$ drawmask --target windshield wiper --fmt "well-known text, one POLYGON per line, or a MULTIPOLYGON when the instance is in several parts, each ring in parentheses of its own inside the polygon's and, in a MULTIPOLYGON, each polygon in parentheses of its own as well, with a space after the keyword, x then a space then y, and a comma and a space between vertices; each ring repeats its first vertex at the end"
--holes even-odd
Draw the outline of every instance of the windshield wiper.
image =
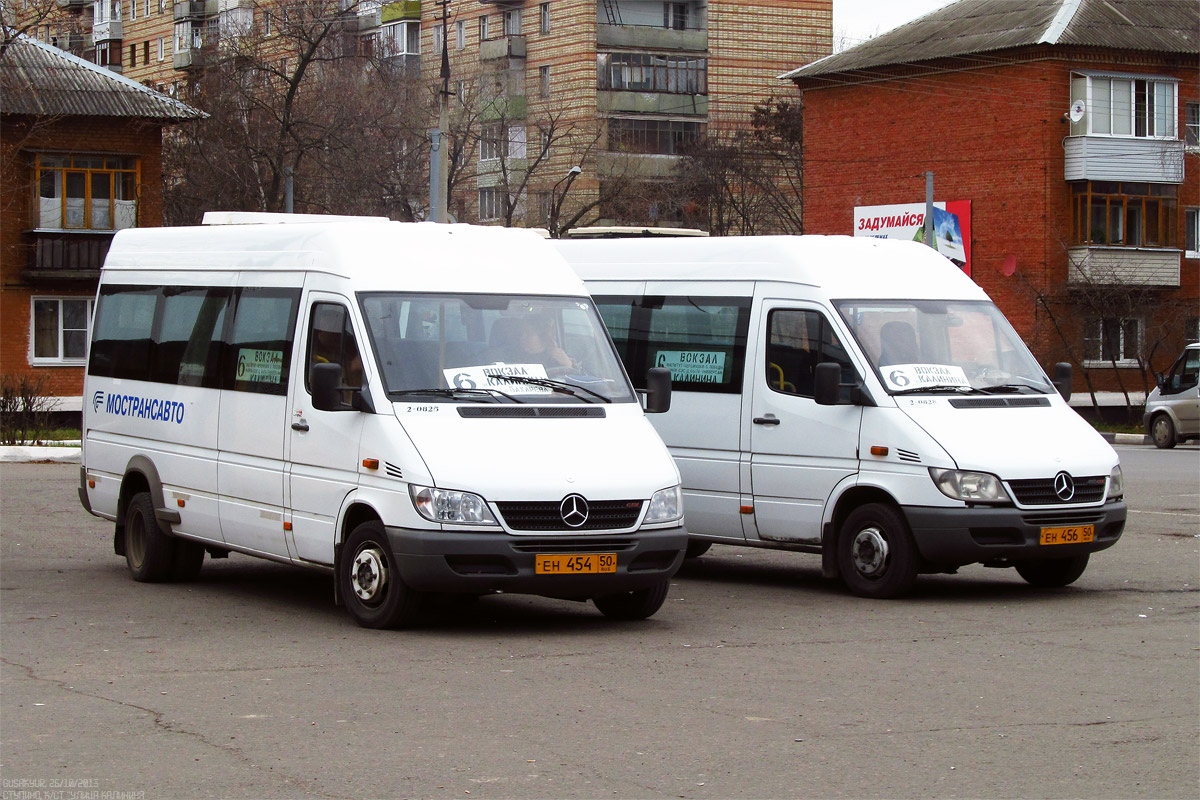
POLYGON ((901 395, 923 393, 940 393, 951 392, 963 394, 983 393, 981 390, 959 384, 935 384, 893 391, 892 395, 901 395))
POLYGON ((581 391, 591 395, 606 403, 612 403, 611 398, 605 395, 584 387, 571 384, 561 381, 545 378, 506 374, 496 376, 497 380, 546 387, 555 392, 571 395, 587 402, 593 402, 579 393, 581 391))
POLYGON ((999 384, 981 387, 980 386, 979 391, 990 394, 1013 393, 1020 393, 1024 390, 1029 390, 1039 394, 1046 394, 1045 388, 1030 384, 999 384))
POLYGON ((423 389, 417 389, 390 391, 388 397, 397 397, 415 395, 433 396, 469 400, 473 402, 485 402, 489 400, 494 401, 497 395, 503 397, 515 403, 525 402, 509 394, 497 389, 461 388, 446 389, 440 388, 427 388, 423 389))

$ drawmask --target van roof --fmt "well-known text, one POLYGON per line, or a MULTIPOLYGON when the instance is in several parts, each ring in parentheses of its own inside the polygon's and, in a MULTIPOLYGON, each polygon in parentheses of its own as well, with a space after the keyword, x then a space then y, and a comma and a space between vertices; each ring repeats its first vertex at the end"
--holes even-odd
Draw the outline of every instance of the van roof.
POLYGON ((840 299, 907 298, 987 300, 987 295, 965 273, 944 257, 920 243, 863 237, 806 235, 798 236, 725 237, 661 239, 555 240, 554 244, 584 280, 661 281, 770 281, 819 287, 827 297, 840 299))
POLYGON ((159 275, 163 272, 321 272, 351 280, 355 291, 387 290, 556 295, 579 296, 587 292, 553 247, 535 232, 521 229, 454 224, 385 222, 342 218, 332 221, 273 224, 212 224, 188 227, 124 229, 115 235, 104 265, 107 274, 141 270, 159 275))

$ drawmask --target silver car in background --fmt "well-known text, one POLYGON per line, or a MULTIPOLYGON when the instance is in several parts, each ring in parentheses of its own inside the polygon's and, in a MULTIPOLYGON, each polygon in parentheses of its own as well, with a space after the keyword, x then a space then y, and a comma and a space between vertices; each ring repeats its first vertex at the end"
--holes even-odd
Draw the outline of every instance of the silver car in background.
POLYGON ((1166 374, 1158 377, 1158 385, 1147 398, 1143 422, 1145 429, 1158 448, 1173 448, 1176 443, 1192 439, 1200 439, 1200 343, 1190 343, 1184 350, 1166 374))

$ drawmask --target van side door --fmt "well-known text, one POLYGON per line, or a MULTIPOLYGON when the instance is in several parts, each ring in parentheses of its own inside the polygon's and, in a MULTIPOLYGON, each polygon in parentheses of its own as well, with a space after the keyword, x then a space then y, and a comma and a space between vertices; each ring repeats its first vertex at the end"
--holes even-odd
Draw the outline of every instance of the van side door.
POLYGON ((264 555, 290 559, 283 526, 285 509, 285 422, 287 414, 287 393, 293 357, 295 324, 301 289, 283 285, 265 286, 261 283, 283 283, 280 276, 254 276, 244 278, 235 294, 234 317, 225 346, 219 416, 217 477, 221 528, 226 543, 264 555))
POLYGON ((757 534, 761 539, 815 543, 821 540, 821 523, 827 500, 838 483, 859 470, 858 449, 862 407, 854 405, 819 406, 813 398, 813 382, 816 364, 831 361, 843 366, 843 383, 853 374, 853 365, 825 310, 811 304, 769 298, 762 301, 757 323, 761 328, 757 337, 758 349, 752 365, 754 381, 751 409, 751 478, 757 534))
POLYGON ((351 406, 352 392, 349 388, 341 393, 341 407, 336 410, 315 409, 313 402, 312 367, 317 364, 338 364, 341 368, 341 385, 355 389, 365 387, 365 374, 359 343, 367 341, 356 333, 350 301, 341 295, 324 292, 310 292, 304 300, 302 366, 294 376, 289 420, 290 454, 290 492, 295 553, 304 561, 332 565, 337 522, 344 500, 358 486, 361 439, 365 415, 351 406))

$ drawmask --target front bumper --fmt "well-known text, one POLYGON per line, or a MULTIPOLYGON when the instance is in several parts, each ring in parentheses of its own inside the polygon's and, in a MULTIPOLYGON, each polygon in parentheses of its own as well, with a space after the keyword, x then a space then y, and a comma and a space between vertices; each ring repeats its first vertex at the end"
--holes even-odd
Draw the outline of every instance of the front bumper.
POLYGON ((517 536, 501 533, 445 532, 391 527, 386 529, 403 581, 417 591, 484 593, 499 591, 572 599, 582 599, 649 588, 674 575, 682 564, 687 542, 687 531, 680 527, 617 535, 517 536), (535 574, 535 556, 542 554, 593 554, 612 553, 617 555, 617 572, 601 574, 535 574))
POLYGON ((1026 509, 977 507, 959 508, 904 507, 904 511, 920 554, 930 566, 951 568, 977 562, 1000 565, 1020 560, 1037 560, 1069 557, 1103 550, 1115 544, 1122 535, 1127 515, 1127 505, 1120 500, 1089 508, 1039 511, 1026 509), (1089 543, 1045 545, 1039 544, 1042 527, 1061 527, 1093 524, 1095 539, 1089 543))

